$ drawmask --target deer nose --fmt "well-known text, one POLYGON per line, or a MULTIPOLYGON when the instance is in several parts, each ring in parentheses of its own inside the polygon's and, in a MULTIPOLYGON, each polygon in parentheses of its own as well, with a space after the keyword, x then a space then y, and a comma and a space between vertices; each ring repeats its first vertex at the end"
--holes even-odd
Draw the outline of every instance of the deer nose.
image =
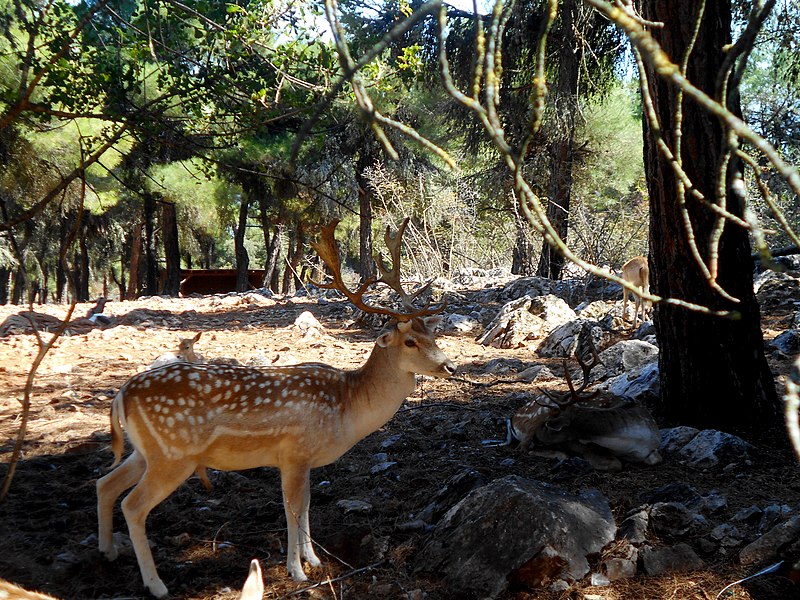
POLYGON ((456 365, 452 361, 448 360, 441 365, 441 369, 449 376, 451 376, 456 372, 456 365))

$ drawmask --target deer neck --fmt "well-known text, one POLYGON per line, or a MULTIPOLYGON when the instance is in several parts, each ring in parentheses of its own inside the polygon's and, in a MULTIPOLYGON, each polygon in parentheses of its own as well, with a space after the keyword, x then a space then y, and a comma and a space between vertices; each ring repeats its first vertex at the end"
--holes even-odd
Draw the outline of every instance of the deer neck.
POLYGON ((346 382, 349 400, 347 409, 350 414, 354 431, 361 438, 380 428, 395 414, 405 398, 413 392, 415 387, 415 377, 413 373, 402 371, 397 368, 395 358, 389 350, 376 346, 365 364, 357 370, 348 372, 346 382))

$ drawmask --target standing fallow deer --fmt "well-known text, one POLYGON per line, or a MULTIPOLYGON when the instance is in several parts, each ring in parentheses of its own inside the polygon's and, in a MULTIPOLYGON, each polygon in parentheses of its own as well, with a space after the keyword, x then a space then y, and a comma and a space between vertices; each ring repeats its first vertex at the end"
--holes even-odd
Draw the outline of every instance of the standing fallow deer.
MULTIPOLYGON (((221 470, 238 470, 270 465, 279 469, 288 531, 287 570, 296 581, 306 581, 301 559, 316 567, 321 564, 313 549, 309 526, 310 469, 332 463, 365 437, 386 423, 415 388, 415 374, 446 378, 454 373, 455 366, 435 343, 435 333, 444 305, 404 313, 368 305, 362 298, 370 281, 353 293, 343 284, 339 257, 334 236, 335 223, 322 229, 321 241, 314 247, 332 272, 333 283, 325 286, 338 289, 362 310, 391 316, 395 319, 381 332, 366 363, 352 372, 317 363, 261 368, 224 365, 177 363, 134 375, 120 390, 111 404, 112 447, 115 467, 121 460, 124 428, 134 449, 124 463, 97 481, 99 549, 111 561, 118 556, 112 540, 112 516, 114 504, 123 491, 134 486, 121 505, 145 586, 155 597, 165 597, 168 592, 156 569, 145 531, 146 516, 198 468, 209 467, 221 470)), ((399 277, 384 276, 381 280, 391 285, 399 284, 399 277)))
MULTIPOLYGON (((635 256, 626 262, 622 267, 622 278, 640 290, 642 294, 649 294, 649 272, 648 259, 643 256, 635 256)), ((635 330, 639 313, 641 309, 642 321, 644 321, 649 303, 639 294, 633 292, 635 307, 633 326, 635 330)), ((625 321, 628 297, 631 293, 628 289, 623 287, 623 294, 622 315, 623 321, 625 321)))

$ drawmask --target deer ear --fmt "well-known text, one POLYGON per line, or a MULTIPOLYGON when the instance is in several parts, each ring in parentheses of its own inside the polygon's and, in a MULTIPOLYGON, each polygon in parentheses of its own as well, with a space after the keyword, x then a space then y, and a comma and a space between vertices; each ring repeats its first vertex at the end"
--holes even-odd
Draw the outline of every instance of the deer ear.
POLYGON ((196 342, 200 339, 202 332, 198 332, 191 341, 196 342))
POLYGON ((436 315, 424 318, 423 321, 427 330, 431 333, 435 332, 436 328, 439 326, 443 319, 442 315, 436 315))
POLYGON ((391 341, 394 332, 395 331, 391 330, 381 334, 376 341, 376 345, 382 348, 386 348, 390 345, 391 341))

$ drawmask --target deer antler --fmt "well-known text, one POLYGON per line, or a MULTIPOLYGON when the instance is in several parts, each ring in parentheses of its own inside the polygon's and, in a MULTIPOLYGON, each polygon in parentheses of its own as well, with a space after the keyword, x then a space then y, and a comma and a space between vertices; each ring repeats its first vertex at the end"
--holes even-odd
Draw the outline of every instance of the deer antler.
POLYGON ((581 395, 590 382, 590 372, 597 364, 601 362, 597 350, 591 337, 587 339, 592 357, 588 364, 583 360, 581 353, 576 352, 575 356, 583 374, 583 379, 580 387, 576 390, 567 366, 567 360, 563 359, 563 366, 569 391, 560 393, 539 388, 541 392, 560 409, 563 409, 574 404, 592 399, 598 395, 599 390, 587 395, 581 395))
POLYGON ((388 269, 380 252, 374 257, 378 270, 382 276, 376 281, 384 283, 397 292, 405 309, 413 309, 413 302, 422 294, 428 290, 433 281, 431 280, 414 293, 409 295, 403 288, 401 283, 400 262, 401 246, 402 238, 410 219, 406 216, 396 233, 392 233, 389 226, 387 226, 384 236, 385 243, 390 253, 392 261, 392 268, 388 269))
POLYGON ((388 227, 384 238, 393 258, 393 266, 391 270, 387 270, 379 254, 379 268, 382 273, 381 279, 371 278, 367 279, 356 291, 351 291, 345 284, 342 278, 338 246, 333 233, 339 221, 335 219, 330 225, 321 227, 320 241, 311 244, 331 272, 332 282, 328 283, 314 283, 320 287, 327 289, 335 289, 341 292, 358 308, 366 312, 386 315, 401 321, 408 321, 412 318, 437 314, 444 310, 446 301, 433 309, 429 308, 430 302, 423 308, 419 310, 414 310, 410 303, 431 284, 412 295, 408 295, 400 284, 399 268, 400 242, 408 221, 406 217, 397 234, 392 235, 388 227), (404 307, 413 312, 399 312, 389 309, 368 304, 363 299, 363 295, 372 284, 379 282, 385 283, 399 294, 404 307))

